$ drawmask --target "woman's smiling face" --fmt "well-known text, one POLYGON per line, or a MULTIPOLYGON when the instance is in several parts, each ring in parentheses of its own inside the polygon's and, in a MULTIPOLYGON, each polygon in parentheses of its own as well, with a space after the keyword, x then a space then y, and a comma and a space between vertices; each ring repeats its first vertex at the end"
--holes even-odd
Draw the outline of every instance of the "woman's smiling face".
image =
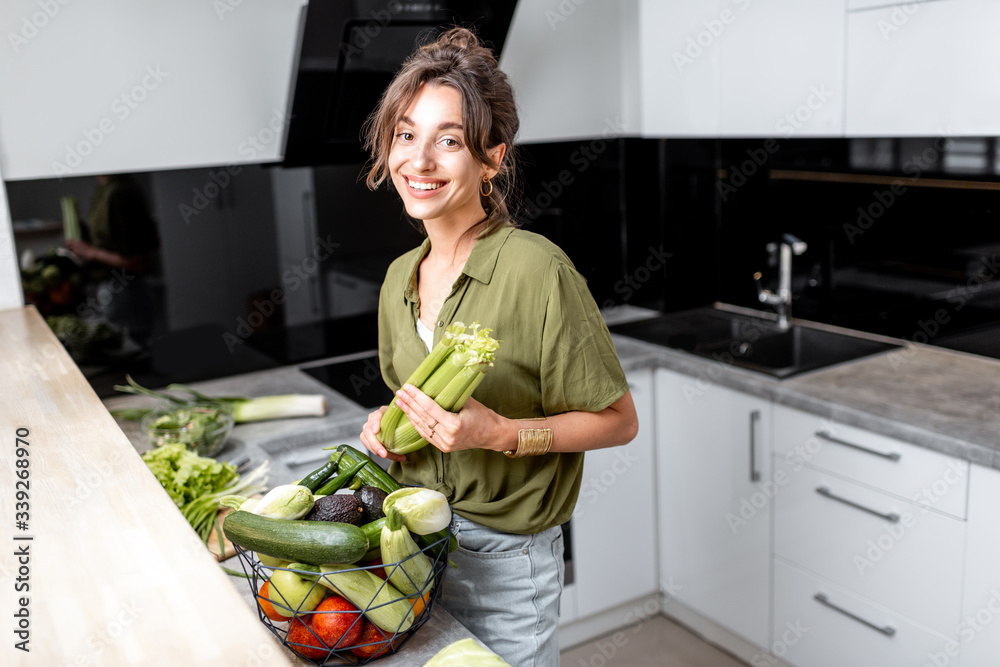
MULTIPOLYGON (((483 218, 485 214, 480 198, 479 189, 484 176, 493 176, 496 172, 477 162, 467 147, 463 127, 461 95, 455 88, 447 85, 423 84, 397 123, 388 161, 391 177, 409 215, 424 222, 435 221, 466 226, 483 218)), ((499 147, 490 151, 492 158, 497 159, 496 150, 502 158, 503 148, 499 147)))

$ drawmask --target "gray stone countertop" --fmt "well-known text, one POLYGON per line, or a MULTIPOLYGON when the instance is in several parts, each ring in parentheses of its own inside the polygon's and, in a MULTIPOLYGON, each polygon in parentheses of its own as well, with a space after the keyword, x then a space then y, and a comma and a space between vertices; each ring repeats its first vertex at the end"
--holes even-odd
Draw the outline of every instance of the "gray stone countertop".
POLYGON ((778 404, 795 408, 986 466, 1000 469, 1000 361, 930 346, 908 343, 903 348, 780 380, 685 352, 617 335, 613 339, 625 371, 658 366, 691 375, 695 390, 717 384, 773 400, 778 404))

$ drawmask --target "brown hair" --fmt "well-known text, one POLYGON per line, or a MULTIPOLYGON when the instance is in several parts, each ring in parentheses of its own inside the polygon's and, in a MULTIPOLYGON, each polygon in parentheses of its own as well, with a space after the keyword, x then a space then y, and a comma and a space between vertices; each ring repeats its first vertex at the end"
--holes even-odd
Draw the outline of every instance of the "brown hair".
MULTIPOLYGON (((368 188, 375 189, 389 178, 388 160, 397 123, 423 84, 447 85, 456 89, 462 97, 462 118, 466 143, 473 157, 480 163, 499 170, 492 180, 492 194, 480 198, 487 216, 469 230, 478 230, 478 236, 485 236, 503 224, 514 224, 511 210, 517 187, 517 166, 513 143, 519 127, 519 123, 513 90, 506 75, 499 69, 496 57, 469 29, 452 27, 433 42, 420 47, 409 56, 384 93, 378 105, 365 124, 364 133, 365 147, 371 158, 366 180, 368 188), (506 154, 499 165, 489 158, 487 150, 500 144, 506 144, 506 154)), ((422 223, 416 223, 417 229, 425 234, 422 223)))

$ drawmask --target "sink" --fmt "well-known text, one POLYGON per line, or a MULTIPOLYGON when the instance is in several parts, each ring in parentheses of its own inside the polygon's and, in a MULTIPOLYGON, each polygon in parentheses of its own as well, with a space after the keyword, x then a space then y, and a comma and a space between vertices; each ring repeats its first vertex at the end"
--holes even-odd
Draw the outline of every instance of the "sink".
POLYGON ((781 378, 895 349, 902 346, 801 325, 793 325, 782 331, 773 320, 709 308, 700 308, 610 327, 612 332, 677 349, 685 350, 699 356, 781 378))

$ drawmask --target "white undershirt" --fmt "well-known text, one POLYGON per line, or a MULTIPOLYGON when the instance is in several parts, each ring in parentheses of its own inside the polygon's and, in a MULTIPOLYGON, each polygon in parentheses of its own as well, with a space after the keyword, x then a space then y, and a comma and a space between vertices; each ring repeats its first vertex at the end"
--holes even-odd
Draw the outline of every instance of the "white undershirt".
POLYGON ((425 344, 427 348, 428 352, 433 348, 433 342, 434 332, 425 325, 418 316, 416 326, 416 330, 418 335, 425 344))

